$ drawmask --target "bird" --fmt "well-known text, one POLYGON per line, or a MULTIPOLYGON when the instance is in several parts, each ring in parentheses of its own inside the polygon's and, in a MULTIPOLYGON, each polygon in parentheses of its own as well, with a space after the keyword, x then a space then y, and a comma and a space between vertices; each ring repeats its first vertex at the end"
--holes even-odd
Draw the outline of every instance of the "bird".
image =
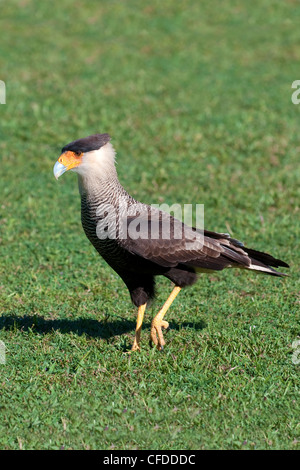
POLYGON ((226 233, 220 233, 189 226, 172 215, 148 204, 141 203, 133 198, 120 183, 116 169, 116 153, 108 133, 90 135, 71 142, 63 147, 53 169, 56 180, 69 169, 77 174, 81 203, 81 221, 85 234, 96 250, 108 264, 120 277, 128 289, 132 302, 138 309, 134 340, 130 351, 139 351, 141 347, 141 332, 146 307, 156 296, 155 284, 158 276, 164 276, 174 284, 172 291, 164 304, 151 322, 150 341, 159 350, 163 350, 165 345, 163 330, 168 329, 169 324, 164 318, 167 311, 181 290, 197 281, 199 273, 208 273, 229 268, 240 268, 279 277, 287 275, 274 269, 280 267, 290 267, 287 263, 266 253, 245 247, 243 243, 226 233))

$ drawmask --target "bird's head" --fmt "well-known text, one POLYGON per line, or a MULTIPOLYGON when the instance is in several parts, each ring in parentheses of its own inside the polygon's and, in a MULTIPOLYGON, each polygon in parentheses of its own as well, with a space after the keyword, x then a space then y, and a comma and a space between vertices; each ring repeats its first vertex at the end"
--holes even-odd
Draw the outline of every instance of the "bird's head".
POLYGON ((82 175, 99 171, 103 173, 105 169, 114 164, 114 160, 115 152, 110 142, 110 136, 107 134, 96 134, 85 138, 79 139, 70 143, 62 148, 62 152, 58 160, 55 164, 53 169, 54 175, 56 179, 68 170, 74 171, 82 175))

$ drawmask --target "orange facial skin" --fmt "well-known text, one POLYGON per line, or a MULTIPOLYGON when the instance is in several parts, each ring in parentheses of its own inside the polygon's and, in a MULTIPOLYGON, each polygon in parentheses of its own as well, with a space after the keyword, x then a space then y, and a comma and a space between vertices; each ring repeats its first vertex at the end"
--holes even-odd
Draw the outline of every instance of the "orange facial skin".
POLYGON ((58 162, 64 165, 69 170, 78 166, 81 162, 83 153, 77 154, 75 152, 71 151, 66 151, 59 157, 58 162))

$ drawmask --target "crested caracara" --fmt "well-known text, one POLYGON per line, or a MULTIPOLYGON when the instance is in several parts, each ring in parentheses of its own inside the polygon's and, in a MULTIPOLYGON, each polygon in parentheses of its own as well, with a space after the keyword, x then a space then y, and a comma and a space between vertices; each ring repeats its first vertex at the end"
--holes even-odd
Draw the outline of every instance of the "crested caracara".
POLYGON ((289 267, 286 263, 268 254, 244 247, 242 243, 227 234, 195 229, 186 225, 170 215, 151 206, 140 203, 130 196, 119 182, 115 166, 115 153, 108 134, 97 134, 74 141, 63 147, 61 155, 53 168, 56 179, 67 170, 77 172, 81 199, 81 218, 83 227, 87 237, 99 253, 124 281, 130 293, 132 301, 138 309, 135 337, 132 350, 140 350, 140 335, 146 305, 154 296, 155 276, 162 275, 171 280, 175 285, 171 294, 162 308, 154 318, 151 325, 151 341, 161 350, 165 343, 162 332, 169 324, 163 319, 166 312, 181 289, 196 282, 198 272, 218 271, 229 267, 246 269, 277 276, 284 276, 272 267, 289 267))

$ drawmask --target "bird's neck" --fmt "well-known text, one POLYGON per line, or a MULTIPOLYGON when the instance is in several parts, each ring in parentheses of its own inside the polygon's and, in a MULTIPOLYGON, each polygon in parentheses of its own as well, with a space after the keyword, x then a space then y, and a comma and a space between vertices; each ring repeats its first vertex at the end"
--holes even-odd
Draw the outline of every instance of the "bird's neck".
POLYGON ((105 177, 102 175, 93 174, 88 176, 79 174, 78 180, 79 190, 82 199, 86 199, 97 202, 98 204, 102 204, 106 203, 111 204, 115 206, 118 202, 119 198, 132 199, 131 197, 119 182, 116 171, 115 173, 105 177))
POLYGON ((111 144, 109 142, 99 150, 94 152, 90 152, 82 165, 79 167, 78 176, 79 189, 82 199, 91 201, 91 202, 99 204, 110 204, 116 206, 120 204, 120 198, 130 203, 133 199, 123 187, 119 181, 115 165, 115 152, 111 144))

